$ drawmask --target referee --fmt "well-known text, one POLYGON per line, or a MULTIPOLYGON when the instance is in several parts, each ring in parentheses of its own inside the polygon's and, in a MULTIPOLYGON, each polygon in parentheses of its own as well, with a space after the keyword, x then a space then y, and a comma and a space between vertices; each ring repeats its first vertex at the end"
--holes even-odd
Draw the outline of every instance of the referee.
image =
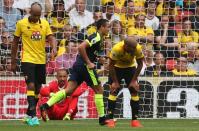
POLYGON ((45 70, 46 64, 46 56, 45 49, 46 39, 48 40, 51 45, 52 50, 51 51, 51 57, 55 56, 56 52, 56 41, 53 35, 52 34, 49 24, 46 20, 40 18, 42 10, 42 8, 40 4, 36 2, 31 5, 30 17, 17 21, 16 28, 14 35, 14 39, 13 42, 11 55, 12 59, 11 65, 12 71, 16 72, 16 63, 18 46, 20 38, 21 36, 22 42, 21 63, 21 68, 25 78, 25 81, 27 85, 27 98, 28 104, 27 115, 24 120, 29 126, 39 125, 39 122, 37 117, 36 116, 36 107, 38 100, 38 95, 42 84, 45 84, 46 80, 46 68, 45 70))

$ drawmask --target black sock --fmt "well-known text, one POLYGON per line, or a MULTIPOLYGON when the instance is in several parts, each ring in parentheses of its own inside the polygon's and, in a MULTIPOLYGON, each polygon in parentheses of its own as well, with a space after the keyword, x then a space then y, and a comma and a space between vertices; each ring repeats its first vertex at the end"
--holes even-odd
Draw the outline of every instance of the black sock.
POLYGON ((36 106, 39 100, 38 95, 35 95, 35 100, 36 106))
POLYGON ((130 100, 131 109, 132 113, 132 120, 136 120, 138 116, 139 108, 139 101, 136 101, 130 100))
POLYGON ((34 117, 36 116, 36 107, 35 96, 27 96, 28 105, 27 114, 28 115, 34 117))
POLYGON ((110 100, 108 98, 108 115, 109 119, 113 119, 114 115, 115 105, 116 105, 116 101, 110 100))

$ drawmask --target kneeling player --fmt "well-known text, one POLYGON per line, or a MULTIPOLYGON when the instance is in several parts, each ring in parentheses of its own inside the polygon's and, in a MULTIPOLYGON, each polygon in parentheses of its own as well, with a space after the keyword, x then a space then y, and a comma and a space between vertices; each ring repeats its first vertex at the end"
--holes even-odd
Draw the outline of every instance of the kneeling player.
MULTIPOLYGON (((68 97, 64 100, 52 106, 47 110, 48 118, 48 119, 53 120, 69 120, 73 119, 77 112, 77 108, 78 98, 81 94, 85 92, 88 88, 87 84, 84 82, 74 91, 70 97, 68 97)), ((49 99, 51 97, 57 92, 66 88, 68 83, 67 80, 68 75, 66 71, 67 70, 61 69, 57 71, 57 77, 56 75, 57 80, 51 82, 45 87, 41 88, 40 93, 41 97, 39 101, 39 105, 41 105, 47 102, 49 99)))

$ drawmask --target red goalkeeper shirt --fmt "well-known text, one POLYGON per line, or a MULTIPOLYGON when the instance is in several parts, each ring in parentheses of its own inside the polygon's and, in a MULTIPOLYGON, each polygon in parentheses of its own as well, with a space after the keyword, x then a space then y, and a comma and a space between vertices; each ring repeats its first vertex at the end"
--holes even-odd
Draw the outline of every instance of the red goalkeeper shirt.
MULTIPOLYGON (((77 109, 78 97, 85 92, 88 88, 87 84, 84 82, 72 93, 73 94, 62 101, 54 105, 53 106, 49 112, 50 118, 55 119, 62 119, 65 115, 67 113, 72 113, 73 115, 73 117, 76 113, 77 109)), ((48 85, 41 88, 40 93, 40 99, 42 102, 42 98, 46 98, 50 97, 51 93, 55 93, 67 87, 67 81, 65 84, 64 88, 60 88, 57 81, 51 81, 48 85)))

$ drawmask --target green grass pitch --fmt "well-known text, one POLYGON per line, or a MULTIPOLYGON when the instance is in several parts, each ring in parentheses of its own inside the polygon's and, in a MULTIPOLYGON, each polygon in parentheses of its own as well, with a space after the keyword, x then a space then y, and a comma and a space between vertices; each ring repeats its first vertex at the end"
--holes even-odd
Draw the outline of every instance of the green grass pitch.
POLYGON ((141 120, 141 121, 144 126, 143 128, 131 128, 130 125, 130 120, 118 120, 115 128, 109 128, 105 126, 99 126, 97 120, 93 120, 89 119, 91 120, 83 120, 63 121, 49 121, 46 123, 42 121, 40 125, 41 126, 30 127, 23 123, 19 119, 18 121, 14 120, 13 121, 7 120, 0 121, 0 131, 199 131, 199 120, 197 119, 182 119, 178 120, 170 119, 147 119, 141 120))

